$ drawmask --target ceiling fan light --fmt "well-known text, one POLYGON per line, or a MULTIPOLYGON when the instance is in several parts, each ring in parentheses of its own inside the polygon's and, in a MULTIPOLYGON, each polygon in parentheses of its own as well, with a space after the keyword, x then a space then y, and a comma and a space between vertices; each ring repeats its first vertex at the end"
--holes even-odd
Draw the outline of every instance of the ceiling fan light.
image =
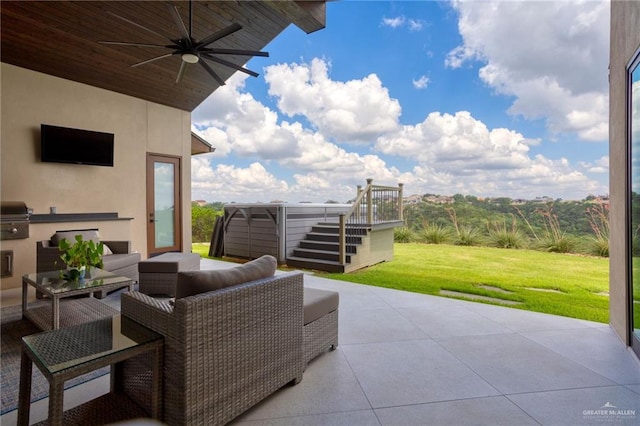
POLYGON ((190 64, 194 64, 198 62, 199 61, 199 57, 195 54, 191 53, 185 53, 181 55, 182 61, 183 61, 190 64))

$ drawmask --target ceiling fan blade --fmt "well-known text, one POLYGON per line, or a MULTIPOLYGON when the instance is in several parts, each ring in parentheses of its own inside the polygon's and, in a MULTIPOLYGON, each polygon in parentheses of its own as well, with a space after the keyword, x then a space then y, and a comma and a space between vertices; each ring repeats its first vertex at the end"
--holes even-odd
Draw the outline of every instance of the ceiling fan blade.
POLYGON ((163 38, 164 39, 168 38, 167 37, 157 32, 137 23, 121 16, 109 11, 107 11, 107 13, 130 24, 142 29, 151 33, 159 36, 163 38))
POLYGON ((183 78, 187 67, 187 63, 183 61, 181 61, 181 63, 176 80, 176 83, 180 83, 182 79, 183 78))
POLYGON ((244 50, 230 49, 205 48, 200 50, 200 51, 204 53, 217 54, 228 54, 243 55, 254 56, 269 57, 269 52, 257 51, 244 50))
POLYGON ((219 58, 203 53, 201 57, 221 64, 232 68, 245 73, 254 77, 257 77, 259 74, 255 72, 242 67, 237 65, 233 63, 220 58, 219 58))
POLYGON ((172 56, 176 53, 174 52, 175 53, 170 53, 156 57, 131 65, 131 67, 136 67, 165 58, 172 56))
POLYGON ((168 3, 168 7, 173 18, 178 28, 182 35, 183 39, 187 41, 188 45, 191 46, 191 38, 190 34, 185 25, 181 17, 177 6, 168 3))
POLYGON ((233 24, 206 37, 196 44, 195 47, 198 48, 205 47, 210 44, 237 31, 243 28, 242 26, 234 22, 233 24))
POLYGON ((139 43, 127 42, 105 41, 99 41, 97 42, 101 44, 114 45, 119 45, 128 46, 141 47, 160 48, 179 49, 179 46, 173 45, 163 45, 155 44, 139 43))
POLYGON ((198 63, 219 83, 220 86, 225 85, 225 83, 211 67, 206 63, 202 60, 201 59, 198 63))

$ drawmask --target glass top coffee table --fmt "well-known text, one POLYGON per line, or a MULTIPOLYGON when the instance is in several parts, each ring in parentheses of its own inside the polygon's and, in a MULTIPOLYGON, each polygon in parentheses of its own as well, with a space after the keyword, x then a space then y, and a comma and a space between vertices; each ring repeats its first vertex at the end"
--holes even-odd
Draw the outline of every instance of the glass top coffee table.
POLYGON ((56 329, 116 315, 118 311, 92 297, 94 292, 101 291, 111 291, 124 287, 128 287, 129 291, 133 291, 133 282, 130 278, 119 276, 98 268, 89 268, 84 279, 72 281, 65 279, 60 271, 52 271, 39 273, 27 274, 22 277, 22 317, 28 319, 42 330, 56 329), (28 303, 28 289, 30 285, 47 297, 32 304, 28 303), (74 299, 69 299, 69 297, 88 294, 90 297, 74 299))
POLYGON ((22 346, 18 416, 18 425, 29 425, 32 367, 34 363, 49 382, 49 410, 48 425, 77 424, 107 424, 131 418, 150 417, 161 418, 162 361, 163 337, 126 317, 118 315, 111 318, 103 319, 65 328, 33 334, 22 338, 22 346), (111 366, 111 392, 63 413, 64 383, 68 380, 106 366, 111 366), (147 362, 130 362, 125 369, 124 362, 133 358, 141 358, 147 362), (148 398, 139 399, 141 387, 147 392, 148 398))

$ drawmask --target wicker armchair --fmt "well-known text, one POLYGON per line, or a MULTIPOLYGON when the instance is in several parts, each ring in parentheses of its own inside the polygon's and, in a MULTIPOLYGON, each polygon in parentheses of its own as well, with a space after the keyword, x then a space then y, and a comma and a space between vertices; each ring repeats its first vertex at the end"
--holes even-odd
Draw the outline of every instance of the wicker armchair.
POLYGON ((165 336, 164 363, 163 421, 170 425, 221 425, 227 423, 286 384, 300 382, 305 366, 302 353, 303 310, 303 273, 295 272, 261 279, 183 298, 176 299, 174 305, 137 292, 123 293, 121 299, 122 314, 165 336))

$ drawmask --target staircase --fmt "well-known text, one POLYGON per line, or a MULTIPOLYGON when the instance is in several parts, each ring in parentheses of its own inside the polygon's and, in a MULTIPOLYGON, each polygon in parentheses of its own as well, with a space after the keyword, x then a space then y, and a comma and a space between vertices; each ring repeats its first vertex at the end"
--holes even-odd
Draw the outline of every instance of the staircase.
POLYGON ((346 244, 345 248, 346 256, 346 264, 341 264, 339 260, 339 233, 340 229, 338 223, 325 223, 321 222, 313 226, 310 232, 307 233, 305 239, 301 240, 298 246, 293 252, 291 256, 287 257, 287 266, 318 270, 329 272, 349 272, 349 266, 358 254, 358 249, 368 237, 369 231, 369 227, 358 225, 347 225, 345 229, 346 233, 346 244))

